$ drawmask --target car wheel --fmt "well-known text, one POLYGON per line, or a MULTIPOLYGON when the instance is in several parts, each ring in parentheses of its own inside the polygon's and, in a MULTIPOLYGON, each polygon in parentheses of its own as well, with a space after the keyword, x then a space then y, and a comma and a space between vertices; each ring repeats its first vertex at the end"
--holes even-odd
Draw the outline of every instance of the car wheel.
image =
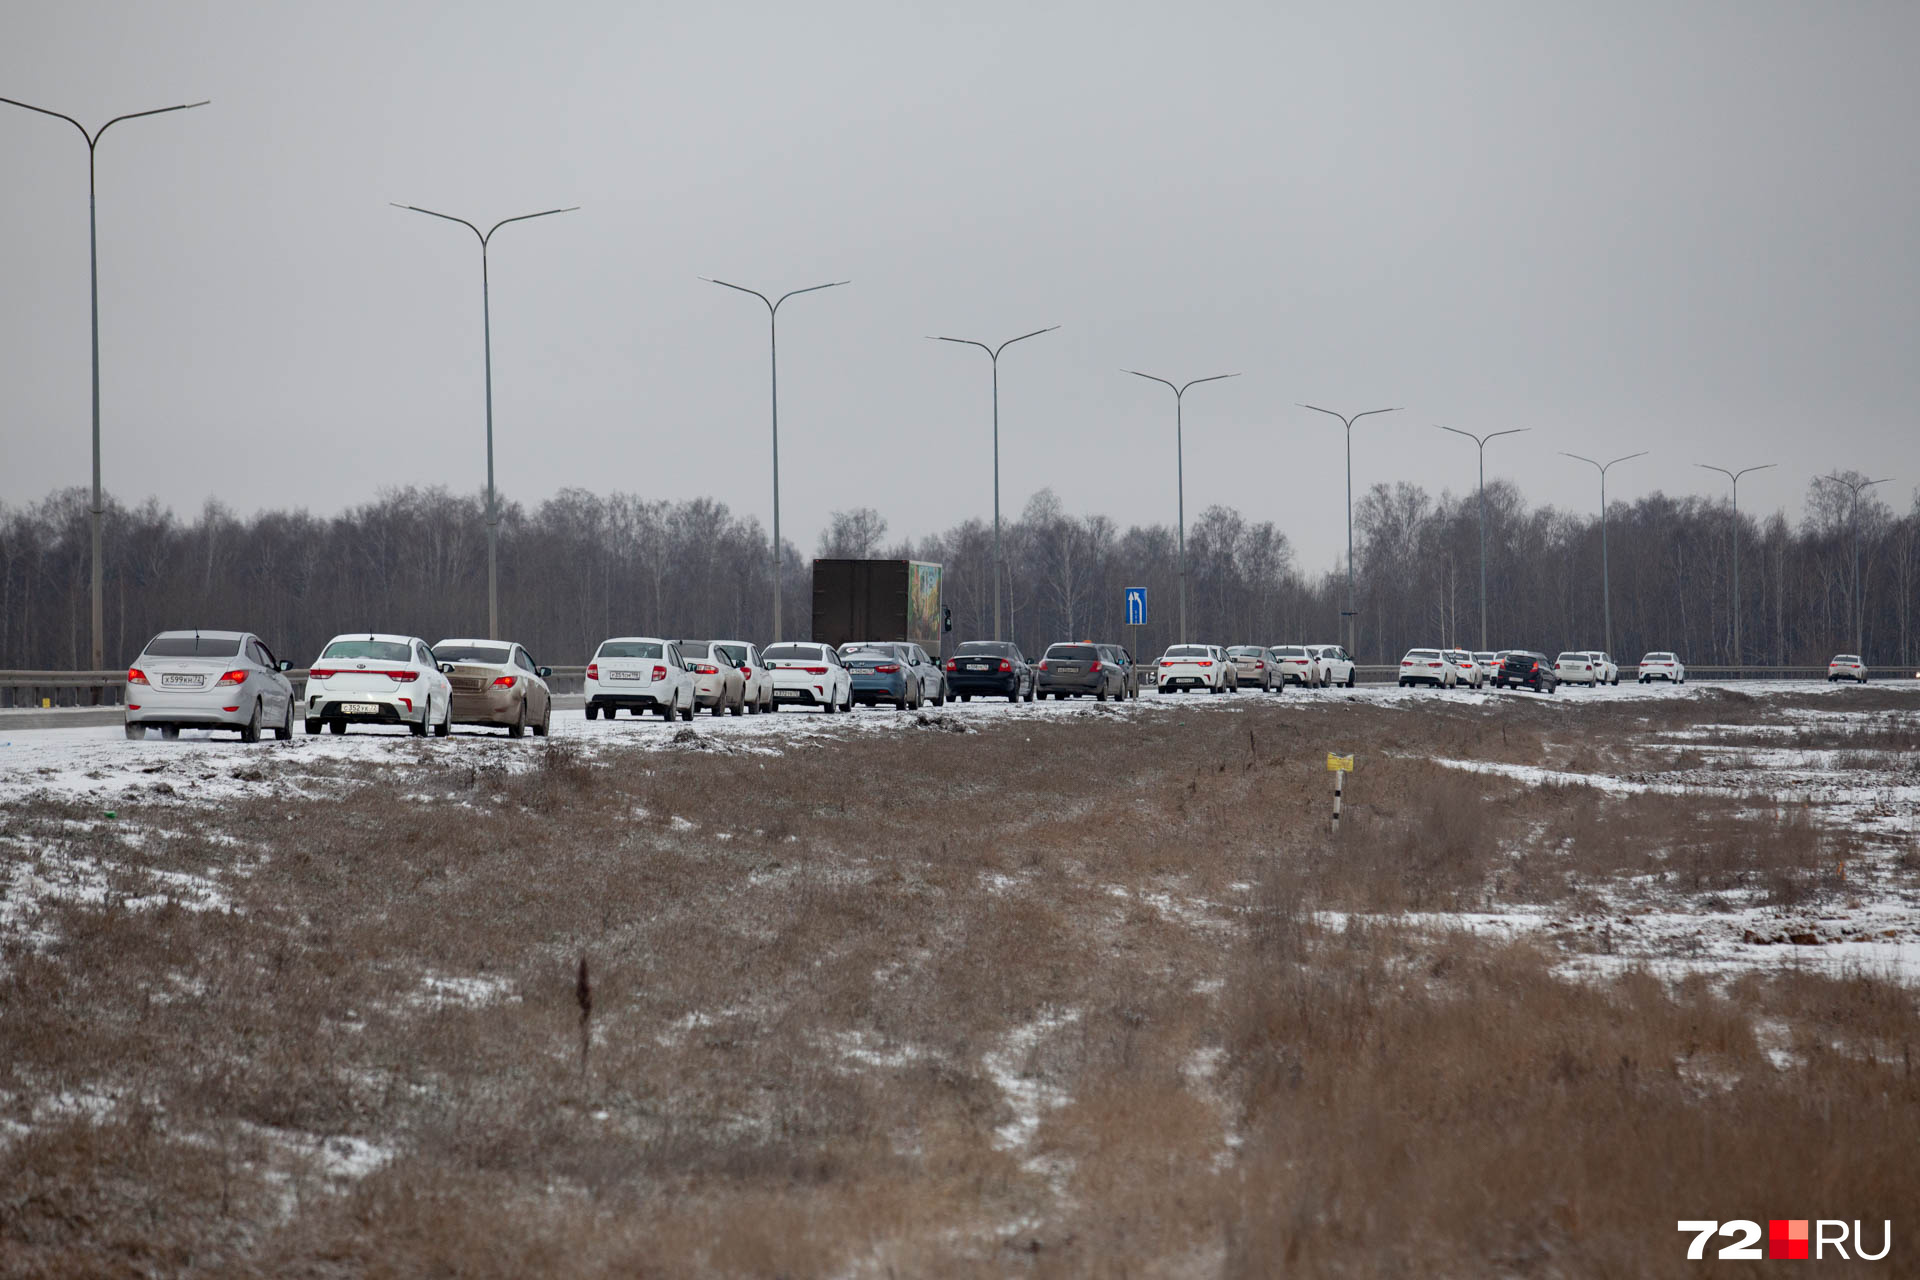
POLYGON ((747 706, 744 687, 741 694, 735 701, 730 711, 733 716, 740 717, 746 714, 747 706))
POLYGON ((328 721, 328 731, 335 735, 344 735, 347 730, 347 722, 343 719, 332 719, 328 721))
POLYGON ((322 730, 322 721, 315 719, 306 719, 304 722, 305 733, 309 735, 318 735, 322 730))
POLYGON ((443 717, 435 728, 434 733, 436 737, 444 738, 450 736, 451 726, 451 703, 449 697, 443 717))
POLYGON ((421 710, 419 720, 415 722, 408 722, 408 730, 411 735, 417 737, 426 737, 429 729, 428 721, 430 714, 430 697, 421 710))
POLYGON ((1030 683, 1026 695, 1025 702, 1032 703, 1035 699, 1035 687, 1030 683))
POLYGON ((125 725, 125 735, 128 740, 144 740, 146 733, 145 726, 130 722, 125 725))
MULTIPOLYGON (((658 708, 661 719, 671 722, 678 715, 678 702, 676 694, 665 706, 658 708)), ((609 718, 612 719, 612 709, 609 707, 609 718)))
POLYGON ((693 700, 689 699, 688 704, 680 709, 680 714, 682 722, 692 722, 694 718, 696 709, 693 700))
POLYGON ((289 700, 285 713, 283 724, 275 730, 276 740, 285 741, 291 740, 293 733, 293 720, 291 700, 289 700))
POLYGON ((256 699, 249 721, 240 728, 240 740, 247 743, 258 743, 261 735, 261 707, 260 700, 256 699))
POLYGON ((166 725, 161 727, 161 736, 163 740, 177 740, 180 734, 180 730, 178 726, 174 725, 166 725))
POLYGON ((599 709, 595 704, 589 703, 584 708, 585 720, 592 721, 598 717, 599 709))
POLYGON ((711 716, 716 719, 720 718, 725 712, 724 701, 724 694, 716 697, 716 701, 710 709, 711 716))
POLYGON ((550 730, 552 707, 550 697, 540 722, 532 726, 535 736, 543 738, 549 736, 550 730))
POLYGON ((1097 691, 1096 696, 1097 703, 1105 703, 1108 699, 1107 693, 1104 683, 1097 691))
POLYGON ((526 706, 523 698, 517 708, 515 721, 508 726, 508 737, 517 739, 524 736, 526 728, 526 706))

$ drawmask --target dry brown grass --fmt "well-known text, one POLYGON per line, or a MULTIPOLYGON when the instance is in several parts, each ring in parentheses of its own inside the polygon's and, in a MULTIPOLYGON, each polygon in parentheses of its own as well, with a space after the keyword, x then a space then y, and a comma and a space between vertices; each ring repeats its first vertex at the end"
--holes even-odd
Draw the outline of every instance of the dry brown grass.
POLYGON ((518 774, 434 754, 396 779, 343 769, 308 797, 246 800, 218 817, 130 811, 125 822, 176 831, 131 849, 76 807, 47 802, 0 814, 0 839, 118 864, 125 894, 150 890, 150 872, 218 869, 233 911, 54 901, 0 955, 0 1115, 22 1127, 0 1145, 0 1272, 12 1274, 523 1275, 1116 1274, 1567 1271, 1657 1274, 1679 1255, 1670 1209, 1692 1188, 1732 1187, 1744 1214, 1826 1187, 1850 1217, 1920 1189, 1895 1156, 1915 1138, 1912 1085, 1893 1046, 1917 1039, 1911 996, 1882 984, 1781 980, 1735 991, 1565 983, 1528 950, 1443 941, 1364 919, 1330 932, 1316 912, 1450 909, 1664 869, 1708 887, 1802 865, 1805 834, 1739 813, 1542 790, 1433 765, 1434 756, 1526 761, 1565 724, 1536 709, 1411 712, 1336 704, 1122 720, 1096 712, 960 735, 929 729, 794 747, 777 759, 704 747, 587 757, 555 740, 518 774), (1824 1099, 1837 1114, 1875 1099, 1880 1119, 1822 1118, 1822 1144, 1861 1143, 1860 1172, 1764 1153, 1771 1106, 1796 1124, 1824 1099), (1756 1008, 1814 1042, 1856 1046, 1781 1075, 1753 1047, 1756 1008), (1343 842, 1327 840, 1327 749, 1359 753, 1343 842), (370 1174, 345 1176, 334 1149, 353 1139, 392 1151, 370 1174), (591 965, 593 1049, 581 1072, 578 964, 591 965), (99 1098, 100 1121, 48 1109, 60 1096, 99 1098))

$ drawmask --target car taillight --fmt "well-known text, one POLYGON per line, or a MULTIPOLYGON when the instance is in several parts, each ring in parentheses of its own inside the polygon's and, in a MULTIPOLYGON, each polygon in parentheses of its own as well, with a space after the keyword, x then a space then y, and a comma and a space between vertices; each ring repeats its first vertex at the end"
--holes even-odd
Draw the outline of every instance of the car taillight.
POLYGON ((1042 659, 1037 668, 1042 671, 1046 671, 1049 670, 1046 658, 1042 659))
POLYGON ((330 679, 339 673, 333 669, 311 668, 308 673, 309 680, 321 680, 330 679))
POLYGON ((998 670, 1002 672, 1011 672, 1012 669, 1010 660, 1001 659, 998 664, 998 670))
POLYGON ((1090 673, 1097 673, 1102 670, 1102 664, 1097 660, 1091 662, 1088 669, 1090 673))
POLYGON ((901 667, 897 664, 879 664, 871 669, 878 673, 885 673, 890 674, 899 672, 901 667))
POLYGON ((145 685, 149 683, 143 671, 138 668, 130 668, 128 672, 127 683, 131 685, 145 685))
POLYGON ((599 676, 597 662, 590 662, 586 670, 586 678, 590 680, 597 680, 599 676))
POLYGON ((1193 664, 1202 667, 1210 667, 1212 664, 1211 660, 1206 660, 1199 660, 1193 664))
POLYGON ((418 671, 404 670, 391 670, 384 673, 389 677, 399 683, 407 683, 418 679, 420 674, 418 671))
POLYGON ((697 674, 704 675, 713 675, 718 674, 718 667, 710 664, 700 664, 696 663, 691 669, 697 674))
POLYGON ((244 682, 248 674, 245 670, 236 669, 225 672, 215 684, 220 685, 237 685, 244 682))
POLYGON ((1255 666, 1256 670, 1265 670, 1265 663, 1261 661, 1256 661, 1255 666))
POLYGON ((511 688, 516 682, 516 677, 509 675, 495 678, 492 682, 492 687, 500 687, 511 688))
POLYGON ((824 666, 813 667, 813 666, 803 668, 804 672, 811 675, 822 675, 827 674, 828 668, 824 666))
POLYGON ((753 668, 750 666, 742 666, 739 668, 744 678, 749 679, 753 676, 753 668))
POLYGON ((944 665, 946 671, 957 671, 957 661, 949 658, 944 665))
POLYGON ((652 681, 660 681, 666 679, 667 675, 667 668, 663 665, 657 665, 652 668, 651 677, 652 681))
POLYGON ((1427 665, 1431 668, 1439 668, 1442 664, 1436 661, 1437 662, 1429 662, 1427 665))

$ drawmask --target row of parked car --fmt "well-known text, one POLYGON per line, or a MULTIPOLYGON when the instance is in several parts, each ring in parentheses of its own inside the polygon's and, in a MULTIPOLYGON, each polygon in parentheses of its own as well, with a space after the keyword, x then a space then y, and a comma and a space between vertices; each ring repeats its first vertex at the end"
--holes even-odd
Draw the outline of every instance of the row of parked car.
MULTIPOLYGON (((1464 687, 1529 688, 1536 692, 1553 693, 1561 684, 1581 684, 1589 686, 1619 685, 1620 667, 1605 651, 1565 651, 1550 661, 1543 652, 1525 650, 1475 651, 1452 649, 1412 649, 1400 661, 1398 684, 1402 687, 1424 684, 1445 688, 1464 687)), ((1637 677, 1640 683, 1663 680, 1682 685, 1686 680, 1686 667, 1672 651, 1649 652, 1639 663, 1637 677)))

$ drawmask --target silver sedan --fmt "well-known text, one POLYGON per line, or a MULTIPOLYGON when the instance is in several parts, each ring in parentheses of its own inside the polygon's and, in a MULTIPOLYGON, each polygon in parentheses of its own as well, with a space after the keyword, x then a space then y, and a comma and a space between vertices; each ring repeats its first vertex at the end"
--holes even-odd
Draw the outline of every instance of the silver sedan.
POLYGON ((241 632, 184 630, 162 632, 151 639, 128 671, 125 730, 128 739, 143 739, 148 728, 158 728, 164 738, 176 739, 181 729, 236 729, 243 741, 258 742, 263 728, 268 727, 282 741, 292 736, 294 691, 286 673, 292 664, 277 659, 256 635, 241 632))

